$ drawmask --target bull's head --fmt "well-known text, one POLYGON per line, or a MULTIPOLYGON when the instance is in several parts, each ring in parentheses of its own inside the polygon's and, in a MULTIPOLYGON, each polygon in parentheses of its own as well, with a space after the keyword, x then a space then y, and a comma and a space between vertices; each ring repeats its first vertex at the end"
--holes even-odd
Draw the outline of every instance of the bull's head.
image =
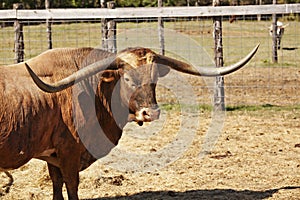
POLYGON ((270 36, 273 36, 273 32, 275 29, 275 35, 277 48, 280 49, 281 41, 282 38, 286 27, 290 25, 289 24, 285 24, 285 26, 282 22, 278 21, 277 21, 276 25, 274 28, 273 23, 269 28, 268 26, 270 36))
MULTIPOLYGON (((170 69, 174 69, 181 72, 198 76, 222 76, 233 72, 244 66, 254 55, 258 49, 259 45, 257 45, 245 58, 233 65, 219 68, 209 67, 203 67, 196 69, 189 64, 166 56, 160 55, 147 48, 130 48, 123 51, 112 57, 109 57, 92 64, 79 70, 75 73, 55 83, 49 84, 42 81, 31 69, 26 63, 26 67, 32 78, 39 88, 46 92, 52 93, 61 91, 88 77, 100 72, 105 72, 113 70, 117 70, 120 75, 120 95, 123 106, 124 104, 129 110, 128 121, 136 121, 140 126, 145 122, 149 122, 158 119, 160 112, 156 100, 155 89, 158 78, 167 75, 170 69)), ((108 80, 111 77, 104 77, 108 80)))
POLYGON ((136 121, 140 126, 145 122, 149 122, 158 119, 160 114, 160 110, 157 105, 155 91, 156 85, 158 78, 164 76, 169 72, 169 68, 160 65, 155 61, 156 57, 155 53, 149 49, 141 48, 132 48, 119 53, 118 57, 119 61, 118 65, 122 67, 123 74, 120 80, 121 87, 120 94, 122 100, 126 105, 129 109, 129 114, 128 121, 136 121))
MULTIPOLYGON (((276 35, 281 35, 279 36, 283 35, 284 31, 284 30, 288 25, 289 27, 289 24, 285 24, 285 26, 282 22, 278 21, 277 20, 276 27, 277 31, 276 29, 276 35)), ((270 36, 274 35, 273 34, 273 23, 272 25, 268 27, 270 36)))

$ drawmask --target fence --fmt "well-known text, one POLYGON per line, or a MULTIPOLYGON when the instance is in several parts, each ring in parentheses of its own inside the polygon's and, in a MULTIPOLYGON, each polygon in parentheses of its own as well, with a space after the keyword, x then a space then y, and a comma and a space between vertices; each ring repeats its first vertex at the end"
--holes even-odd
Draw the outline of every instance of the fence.
MULTIPOLYGON (((35 56, 48 49, 48 41, 46 21, 50 19, 52 24, 52 42, 53 48, 66 47, 80 47, 85 46, 102 47, 101 18, 113 19, 117 24, 116 33, 117 31, 116 44, 118 50, 131 46, 144 46, 158 50, 160 49, 157 20, 160 16, 164 21, 164 32, 166 53, 176 58, 185 59, 198 66, 214 65, 213 17, 218 16, 222 18, 223 24, 223 38, 224 58, 225 66, 235 62, 248 53, 257 43, 262 43, 259 52, 246 68, 225 79, 226 99, 227 105, 239 106, 244 105, 279 105, 283 106, 298 105, 300 101, 299 67, 299 37, 300 25, 299 20, 300 4, 285 4, 279 5, 211 7, 177 7, 143 8, 90 9, 58 9, 36 10, 0 10, 0 21, 2 25, 0 32, 0 65, 14 64, 14 44, 15 38, 12 24, 17 20, 23 25, 25 60, 35 56), (278 52, 278 64, 272 64, 272 39, 269 35, 268 28, 272 23, 271 15, 275 13, 278 19, 289 25, 286 29, 282 41, 282 47, 278 52), (234 16, 235 21, 231 24, 229 20, 230 16, 234 16)), ((193 77, 187 77, 201 103, 209 105, 211 96, 209 92, 211 82, 210 79, 201 79, 193 77)))

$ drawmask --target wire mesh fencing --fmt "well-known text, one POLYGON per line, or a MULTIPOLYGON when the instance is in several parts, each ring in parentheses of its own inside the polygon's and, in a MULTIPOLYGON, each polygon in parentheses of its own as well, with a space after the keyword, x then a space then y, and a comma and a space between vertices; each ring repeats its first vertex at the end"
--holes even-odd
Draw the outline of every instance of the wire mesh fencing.
MULTIPOLYGON (((299 38, 300 24, 297 14, 283 14, 278 16, 278 20, 287 25, 282 38, 281 47, 278 51, 278 63, 272 63, 272 38, 269 31, 272 21, 270 15, 263 15, 259 17, 253 15, 239 16, 223 16, 222 21, 224 60, 224 66, 235 63, 249 53, 256 44, 260 43, 259 51, 246 67, 231 75, 225 77, 225 102, 229 109, 236 107, 257 105, 262 106, 298 106, 300 101, 300 79, 299 52, 300 42, 299 38)), ((187 61, 198 67, 205 66, 214 66, 213 17, 164 17, 164 39, 166 55, 187 61)), ((53 48, 80 47, 89 47, 102 48, 101 19, 86 19, 82 20, 52 20, 52 42, 53 48)), ((116 23, 116 39, 117 51, 130 47, 140 46, 147 47, 159 52, 160 46, 157 18, 117 18, 116 23)), ((47 27, 45 20, 22 20, 24 39, 24 57, 25 61, 40 54, 48 49, 47 27)), ((15 56, 14 47, 15 39, 14 20, 1 20, 0 39, 0 65, 9 65, 14 63, 15 56)), ((176 84, 180 87, 182 79, 186 79, 193 89, 201 105, 211 105, 212 95, 211 89, 214 85, 214 79, 179 75, 176 84)), ((165 89, 161 88, 163 92, 158 94, 158 98, 164 99, 165 89)))

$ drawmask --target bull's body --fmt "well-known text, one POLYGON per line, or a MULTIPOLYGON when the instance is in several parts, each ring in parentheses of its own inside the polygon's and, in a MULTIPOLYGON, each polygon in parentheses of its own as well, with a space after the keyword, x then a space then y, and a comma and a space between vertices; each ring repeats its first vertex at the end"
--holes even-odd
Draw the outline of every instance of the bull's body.
POLYGON ((45 160, 48 164, 49 173, 53 183, 53 199, 63 199, 62 192, 63 183, 66 184, 69 199, 78 199, 77 193, 79 181, 79 172, 93 163, 96 159, 105 155, 116 145, 122 134, 123 128, 127 122, 134 121, 141 125, 145 122, 149 122, 158 119, 160 112, 156 102, 155 89, 158 78, 166 75, 169 71, 170 67, 178 71, 195 75, 215 76, 228 74, 238 69, 247 63, 253 57, 259 46, 238 63, 227 67, 195 69, 189 64, 157 54, 149 49, 141 48, 128 49, 116 55, 105 51, 90 48, 70 49, 60 49, 50 50, 24 63, 0 67, 0 170, 15 169, 23 165, 33 158, 45 160), (75 80, 82 80, 73 87, 75 80), (83 135, 78 134, 83 131, 83 135), (53 84, 47 84, 42 81, 53 84), (97 137, 101 135, 105 137, 97 137))
MULTIPOLYGON (((64 177, 73 177, 65 179, 67 187, 77 188, 78 182, 78 172, 92 164, 95 160, 78 139, 78 135, 73 123, 72 102, 72 90, 70 88, 61 92, 52 94, 43 92, 34 84, 23 63, 9 66, 4 66, 0 68, 0 139, 0 167, 4 170, 15 169, 23 165, 33 158, 39 158, 48 162, 50 173, 61 174, 54 172, 60 170, 64 177)), ((69 64, 74 62, 81 63, 91 53, 92 49, 81 49, 67 50, 61 49, 47 52, 28 61, 39 76, 44 77, 44 80, 51 82, 57 81, 65 76, 73 73, 78 70, 74 64, 69 64)), ((107 108, 107 102, 103 103, 99 98, 99 113, 103 115, 98 117, 105 119, 101 121, 103 131, 107 133, 112 142, 116 145, 121 135, 122 131, 120 127, 116 125, 107 108)), ((100 60, 109 55, 109 53, 99 50, 97 53, 93 50, 96 60, 100 60)), ((112 94, 112 88, 103 87, 103 94, 112 94)), ((97 119, 88 121, 90 128, 94 123, 98 123, 97 119)), ((57 181, 58 184, 62 184, 62 181, 57 181)), ((124 124, 128 120, 124 118, 124 124)), ((89 82, 93 85, 98 83, 89 82)), ((60 179, 63 177, 56 177, 55 178, 60 179)))
MULTIPOLYGON (((285 28, 290 24, 285 24, 285 26, 282 22, 278 21, 277 20, 275 34, 276 41, 276 45, 278 49, 281 49, 281 41, 284 34, 285 28)), ((273 36, 273 32, 275 28, 274 29, 273 23, 269 28, 269 32, 270 36, 273 36)))

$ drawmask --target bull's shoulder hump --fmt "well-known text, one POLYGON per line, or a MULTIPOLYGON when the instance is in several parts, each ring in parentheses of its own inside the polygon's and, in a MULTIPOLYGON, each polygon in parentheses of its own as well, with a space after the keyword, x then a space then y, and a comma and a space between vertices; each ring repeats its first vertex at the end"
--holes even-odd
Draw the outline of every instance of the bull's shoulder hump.
POLYGON ((88 55, 94 53, 101 55, 112 55, 115 53, 111 53, 105 50, 98 48, 86 47, 82 47, 80 48, 56 48, 48 50, 40 54, 41 55, 49 55, 53 54, 57 55, 58 54, 63 57, 65 56, 72 55, 88 55))
MULTIPOLYGON (((50 62, 63 63, 68 63, 72 62, 74 65, 74 62, 80 62, 87 59, 93 59, 97 60, 105 58, 114 55, 114 54, 104 50, 95 48, 87 47, 84 47, 80 48, 57 48, 49 50, 46 51, 35 57, 29 60, 37 60, 40 62, 45 62, 52 63, 50 62)), ((76 63, 79 64, 81 63, 76 63)))

